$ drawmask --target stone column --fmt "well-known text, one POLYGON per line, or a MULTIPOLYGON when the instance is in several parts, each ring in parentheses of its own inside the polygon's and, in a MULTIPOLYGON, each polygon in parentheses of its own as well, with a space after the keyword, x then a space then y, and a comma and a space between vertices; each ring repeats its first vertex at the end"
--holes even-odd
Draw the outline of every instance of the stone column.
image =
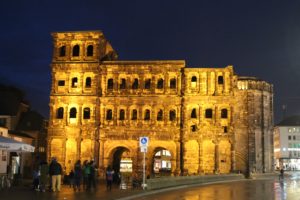
POLYGON ((214 171, 217 175, 219 172, 219 142, 217 141, 213 142, 215 143, 215 166, 214 171))
POLYGON ((181 156, 180 158, 181 152, 180 141, 177 141, 176 144, 176 172, 179 176, 181 170, 180 169, 180 164, 181 156))
POLYGON ((198 174, 202 174, 203 172, 202 166, 203 160, 202 156, 203 148, 202 139, 198 139, 200 140, 197 140, 198 144, 198 150, 199 154, 198 161, 198 174))
POLYGON ((104 164, 104 147, 105 139, 99 139, 99 168, 102 169, 100 168, 104 169, 105 165, 104 164))
POLYGON ((236 170, 236 166, 235 151, 235 141, 231 141, 230 144, 231 142, 231 172, 234 172, 236 170))

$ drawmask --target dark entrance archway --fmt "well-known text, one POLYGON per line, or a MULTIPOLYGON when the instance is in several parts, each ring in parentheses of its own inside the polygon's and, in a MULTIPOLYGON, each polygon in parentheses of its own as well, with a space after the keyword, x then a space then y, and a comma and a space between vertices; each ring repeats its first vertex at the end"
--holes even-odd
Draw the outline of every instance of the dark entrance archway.
POLYGON ((118 183, 120 183, 120 178, 123 173, 124 176, 124 173, 132 173, 132 160, 129 149, 128 149, 124 147, 117 147, 113 153, 113 156, 112 167, 115 173, 114 174, 114 181, 118 183))

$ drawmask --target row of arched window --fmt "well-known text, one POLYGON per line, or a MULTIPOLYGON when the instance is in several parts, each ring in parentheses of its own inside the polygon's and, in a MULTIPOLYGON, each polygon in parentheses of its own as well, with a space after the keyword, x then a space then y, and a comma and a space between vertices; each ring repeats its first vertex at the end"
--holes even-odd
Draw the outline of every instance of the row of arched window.
MULTIPOLYGON (((192 88, 197 86, 197 84, 198 80, 196 76, 192 76, 190 80, 191 82, 191 86, 192 88)), ((217 83, 220 85, 223 85, 224 84, 224 80, 223 76, 219 75, 217 79, 217 83)))
MULTIPOLYGON (((127 89, 128 87, 132 89, 137 89, 141 87, 138 78, 135 78, 132 82, 130 86, 126 83, 126 79, 124 78, 120 79, 120 80, 118 88, 121 89, 127 89)), ((146 89, 151 89, 152 81, 152 79, 150 78, 144 80, 143 88, 146 89)), ((163 89, 164 87, 164 80, 163 78, 159 78, 156 82, 156 88, 159 89, 163 89)), ((172 89, 176 89, 177 85, 177 83, 176 78, 171 78, 169 82, 169 88, 172 89)), ((113 90, 114 88, 114 79, 110 78, 107 81, 107 90, 113 90)))
MULTIPOLYGON (((72 47, 72 57, 76 57, 80 56, 80 46, 77 44, 72 47)), ((86 49, 85 55, 88 57, 92 57, 94 54, 94 46, 92 45, 88 45, 86 49)), ((64 45, 59 47, 59 57, 65 57, 66 55, 66 46, 64 45)))
MULTIPOLYGON (((87 88, 91 88, 92 84, 92 81, 91 77, 86 77, 85 80, 84 87, 87 88)), ((73 77, 71 80, 71 87, 73 88, 77 88, 78 86, 78 79, 77 77, 73 77)), ((65 86, 65 80, 58 80, 58 86, 65 86)))
MULTIPOLYGON (((220 118, 224 119, 228 118, 228 110, 226 108, 222 108, 224 109, 221 109, 220 118)), ((205 110, 205 118, 213 118, 213 109, 209 108, 205 110)), ((190 118, 192 119, 196 119, 198 118, 197 113, 197 109, 195 108, 194 107, 191 111, 190 118)))
MULTIPOLYGON (((84 109, 83 107, 83 119, 90 119, 91 117, 91 111, 89 107, 85 107, 84 109)), ((64 109, 63 107, 59 107, 56 112, 56 118, 59 119, 63 119, 64 117, 64 109)), ((77 118, 77 109, 74 107, 73 106, 70 110, 69 114, 69 118, 77 118)))

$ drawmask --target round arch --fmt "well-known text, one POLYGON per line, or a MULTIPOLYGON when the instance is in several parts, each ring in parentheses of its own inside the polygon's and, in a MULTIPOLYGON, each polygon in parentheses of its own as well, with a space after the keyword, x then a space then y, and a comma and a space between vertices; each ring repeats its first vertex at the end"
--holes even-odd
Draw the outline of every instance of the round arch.
POLYGON ((155 147, 153 151, 151 165, 151 174, 153 174, 155 176, 170 176, 172 173, 174 166, 172 166, 172 160, 174 160, 173 156, 175 155, 169 149, 162 147, 155 147))

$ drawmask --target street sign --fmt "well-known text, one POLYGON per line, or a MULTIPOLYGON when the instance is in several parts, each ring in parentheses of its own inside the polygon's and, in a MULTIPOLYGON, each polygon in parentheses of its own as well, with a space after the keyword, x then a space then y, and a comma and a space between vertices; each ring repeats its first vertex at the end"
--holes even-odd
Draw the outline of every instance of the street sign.
POLYGON ((142 146, 140 147, 141 149, 142 154, 143 152, 146 153, 147 151, 147 146, 142 146))
POLYGON ((140 137, 140 147, 147 147, 149 142, 149 138, 147 137, 140 137))

